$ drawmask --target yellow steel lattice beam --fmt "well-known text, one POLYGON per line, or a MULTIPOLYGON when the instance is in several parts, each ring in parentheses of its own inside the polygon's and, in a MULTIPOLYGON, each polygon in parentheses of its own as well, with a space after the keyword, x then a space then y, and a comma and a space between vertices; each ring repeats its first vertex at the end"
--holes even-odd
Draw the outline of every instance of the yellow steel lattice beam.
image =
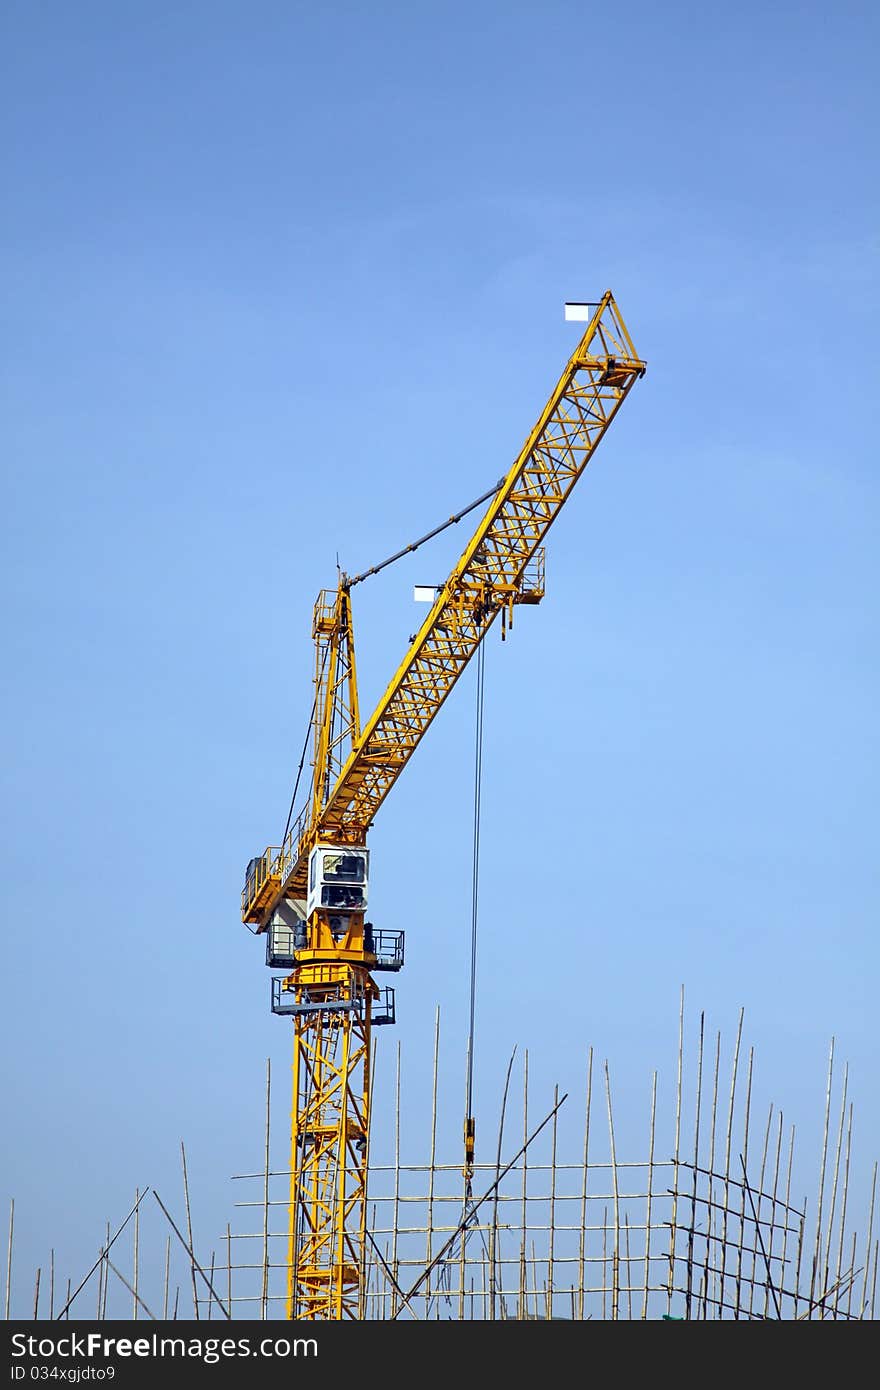
POLYGON ((534 427, 359 737, 326 798, 295 826, 281 849, 267 851, 265 873, 272 885, 249 920, 265 920, 278 897, 303 895, 308 852, 318 840, 361 844, 379 808, 495 618, 515 598, 527 566, 585 468, 636 379, 644 374, 645 364, 639 359, 610 290, 604 295, 534 427))

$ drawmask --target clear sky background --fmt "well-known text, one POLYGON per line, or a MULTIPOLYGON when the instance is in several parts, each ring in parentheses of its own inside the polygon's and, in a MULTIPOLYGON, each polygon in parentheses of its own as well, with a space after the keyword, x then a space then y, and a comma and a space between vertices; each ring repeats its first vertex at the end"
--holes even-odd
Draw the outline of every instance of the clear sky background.
MULTIPOLYGON (((854 1184, 862 1193, 880 1146, 878 1107, 878 686, 877 266, 878 10, 872 3, 540 4, 41 3, 7 0, 2 14, 3 276, 3 1139, 0 1200, 17 1202, 13 1311, 25 1312, 52 1245, 64 1278, 85 1273, 105 1230, 149 1183, 180 1216, 179 1139, 187 1140, 199 1248, 211 1249, 233 1213, 229 1175, 260 1166, 265 1058, 277 1081, 274 1152, 283 1165, 291 1026, 270 1016, 262 948, 239 923, 244 864, 281 834, 312 697, 311 609, 318 589, 380 560, 486 490, 510 465, 578 338, 562 304, 613 290, 649 373, 638 383, 548 539, 546 600, 487 648, 477 1062, 478 1152, 493 1160, 498 1101, 511 1048, 528 1048, 536 1111, 555 1084, 576 1091, 590 1044, 618 1081, 622 1145, 641 1158, 651 1069, 671 1094, 681 985, 691 1045, 701 1012, 730 1040, 741 1008, 763 1086, 803 1135, 811 1202, 830 1039, 849 1064, 854 1184)), ((372 834, 374 923, 408 931, 395 1037, 380 1038, 374 1143, 388 1147, 396 1038, 404 1054, 404 1147, 413 1162, 427 1159, 426 1101, 435 1007, 441 1006, 449 1099, 442 1143, 459 1160, 468 984, 474 671, 467 672, 384 807, 372 834)), ((470 520, 354 593, 363 707, 371 709, 425 612, 411 603, 412 582, 440 583, 465 544, 470 520)))

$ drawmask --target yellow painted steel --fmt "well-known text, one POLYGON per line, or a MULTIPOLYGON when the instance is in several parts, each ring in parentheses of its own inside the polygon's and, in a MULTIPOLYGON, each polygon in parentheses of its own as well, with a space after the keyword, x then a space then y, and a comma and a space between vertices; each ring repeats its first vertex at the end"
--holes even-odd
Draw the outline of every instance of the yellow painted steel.
POLYGON ((364 1012, 320 1012, 296 1021, 293 1072, 293 1114, 291 1136, 291 1187, 287 1314, 290 1319, 319 1320, 357 1319, 362 1316, 362 1273, 365 1266, 367 1148, 369 1120, 371 981, 367 970, 348 964, 329 964, 299 973, 291 988, 301 993, 306 986, 313 998, 316 970, 333 999, 364 1000, 364 1012))
MULTIPOLYGON (((539 602, 544 590, 542 541, 634 383, 645 372, 610 291, 604 295, 536 423, 364 728, 360 727, 349 581, 341 574, 337 590, 319 595, 312 629, 316 646, 313 793, 281 846, 270 846, 251 870, 242 897, 242 919, 265 932, 282 898, 306 898, 309 853, 316 844, 364 845, 373 818, 494 620, 501 615, 503 634, 517 604, 539 602)), ((347 931, 334 935, 329 918, 319 909, 308 918, 306 947, 296 952, 296 964, 283 989, 296 1000, 291 1170, 288 1317, 313 1320, 362 1317, 372 1013, 378 991, 370 975, 377 959, 365 949, 363 913, 351 915, 347 931)))

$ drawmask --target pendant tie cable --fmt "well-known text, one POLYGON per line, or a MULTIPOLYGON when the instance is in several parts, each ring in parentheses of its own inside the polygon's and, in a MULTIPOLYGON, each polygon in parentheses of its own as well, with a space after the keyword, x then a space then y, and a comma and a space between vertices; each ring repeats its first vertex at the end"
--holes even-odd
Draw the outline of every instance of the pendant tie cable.
POLYGON ((297 793, 303 769, 309 741, 312 733, 317 706, 319 692, 327 657, 327 648, 325 648, 317 683, 315 697, 307 725, 306 734, 300 759, 284 831, 281 840, 282 848, 286 840, 293 816, 297 793))
POLYGON ((393 563, 416 550, 426 542, 458 522, 477 507, 495 495, 507 480, 501 477, 495 485, 458 513, 454 514, 420 538, 378 564, 352 578, 342 576, 342 587, 348 589, 377 573, 393 563))

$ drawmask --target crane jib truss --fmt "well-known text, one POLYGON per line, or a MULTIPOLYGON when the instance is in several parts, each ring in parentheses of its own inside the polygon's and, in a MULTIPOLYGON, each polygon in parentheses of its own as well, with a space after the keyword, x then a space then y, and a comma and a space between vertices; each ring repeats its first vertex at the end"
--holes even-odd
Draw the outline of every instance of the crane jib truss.
POLYGON ((273 1009, 293 1016, 295 1036, 288 1315, 293 1318, 357 1318, 362 1312, 366 1217, 366 1156, 368 1144, 371 1026, 393 1020, 393 991, 381 991, 372 979, 375 970, 400 968, 403 944, 385 956, 362 912, 349 915, 341 932, 323 910, 304 912, 311 855, 316 846, 363 846, 375 815, 494 620, 500 616, 504 633, 517 604, 538 602, 543 594, 542 542, 632 386, 645 373, 610 290, 601 299, 538 420, 499 487, 372 714, 360 726, 349 579, 341 574, 337 589, 318 596, 313 627, 316 650, 312 795, 281 843, 250 862, 242 895, 242 919, 270 937, 267 963, 294 967, 284 980, 273 979, 273 1009), (279 955, 272 943, 273 926, 296 910, 300 923, 295 947, 279 955))

